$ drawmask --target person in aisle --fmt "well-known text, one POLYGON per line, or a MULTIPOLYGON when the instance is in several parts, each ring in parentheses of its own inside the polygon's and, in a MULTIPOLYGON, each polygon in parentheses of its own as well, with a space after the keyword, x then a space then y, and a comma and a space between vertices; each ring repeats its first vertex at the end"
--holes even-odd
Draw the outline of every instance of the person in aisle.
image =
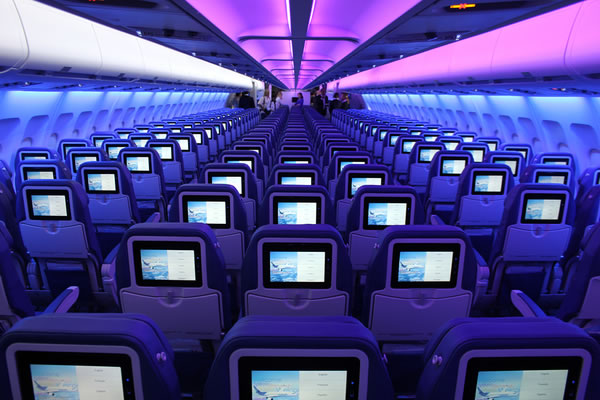
POLYGON ((255 104, 254 100, 250 95, 249 97, 249 92, 246 91, 242 93, 242 94, 239 101, 239 107, 243 109, 246 109, 255 108, 255 104))
POLYGON ((341 109, 346 110, 348 110, 350 107, 350 103, 349 98, 347 93, 342 93, 341 108, 341 109))
POLYGON ((272 110, 271 99, 268 91, 265 91, 263 95, 259 101, 258 102, 258 107, 260 111, 261 115, 261 119, 266 117, 270 114, 272 110))
POLYGON ((329 108, 330 116, 332 115, 333 111, 333 110, 341 108, 342 104, 340 100, 339 99, 339 93, 336 92, 333 97, 333 99, 329 104, 329 108))
POLYGON ((273 105, 272 106, 272 111, 274 111, 280 108, 283 96, 283 91, 279 91, 275 97, 272 101, 273 105))
POLYGON ((297 106, 303 106, 304 101, 302 93, 298 93, 298 98, 295 103, 294 105, 297 106))

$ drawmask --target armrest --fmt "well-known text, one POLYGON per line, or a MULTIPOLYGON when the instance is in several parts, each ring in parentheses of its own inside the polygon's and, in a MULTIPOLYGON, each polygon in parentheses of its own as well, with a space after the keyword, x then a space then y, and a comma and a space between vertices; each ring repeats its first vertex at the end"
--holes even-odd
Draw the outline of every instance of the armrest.
POLYGON ((511 290, 511 300, 516 309, 525 317, 545 317, 546 315, 544 311, 528 296, 520 290, 511 290))
POLYGON ((104 261, 101 267, 101 274, 103 285, 104 292, 111 293, 115 304, 118 304, 116 284, 115 276, 116 264, 116 257, 119 251, 120 245, 117 245, 107 256, 104 261))
POLYGON ((431 215, 430 220, 430 224, 433 225, 446 225, 446 223, 438 216, 434 214, 435 215, 431 215))
POLYGON ((44 311, 44 313, 67 313, 77 300, 80 292, 78 286, 71 286, 64 290, 44 311))
POLYGON ((159 212, 155 212, 149 216, 149 218, 144 222, 149 223, 155 223, 160 222, 160 220, 161 216, 159 212))

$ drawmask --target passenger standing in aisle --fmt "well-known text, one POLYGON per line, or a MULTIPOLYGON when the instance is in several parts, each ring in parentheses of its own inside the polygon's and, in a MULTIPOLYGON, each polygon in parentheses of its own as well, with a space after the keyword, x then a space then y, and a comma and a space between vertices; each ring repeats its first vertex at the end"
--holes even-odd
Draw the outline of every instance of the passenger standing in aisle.
POLYGON ((341 108, 342 104, 340 100, 339 99, 339 93, 336 92, 333 97, 334 97, 332 101, 329 104, 329 108, 330 116, 332 115, 333 111, 333 110, 341 108))
POLYGON ((241 97, 239 101, 239 107, 243 109, 255 108, 255 103, 253 98, 248 95, 250 94, 246 91, 247 92, 243 92, 241 97))
POLYGON ((266 117, 270 114, 271 110, 271 100, 268 92, 266 90, 261 98, 258 102, 258 107, 260 111, 261 115, 261 119, 266 117))
POLYGON ((294 105, 297 106, 303 106, 304 101, 302 93, 298 93, 298 98, 295 103, 294 105))

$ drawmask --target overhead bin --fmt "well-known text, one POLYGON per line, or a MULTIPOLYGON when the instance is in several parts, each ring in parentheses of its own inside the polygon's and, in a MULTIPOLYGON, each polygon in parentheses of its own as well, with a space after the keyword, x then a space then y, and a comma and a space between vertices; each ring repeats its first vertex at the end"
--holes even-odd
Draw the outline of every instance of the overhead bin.
POLYGON ((24 31, 15 5, 13 0, 0 1, 0 36, 3 40, 0 40, 0 70, 6 69, 19 66, 27 58, 27 45, 24 31))
POLYGON ((574 27, 571 33, 568 48, 566 54, 566 66, 574 73, 589 78, 600 79, 600 25, 599 21, 600 11, 600 1, 596 0, 592 1, 588 1, 583 2, 574 27))
POLYGON ((123 34, 123 32, 98 24, 93 24, 93 28, 95 32, 98 43, 100 47, 102 64, 100 69, 98 75, 102 77, 133 78, 138 77, 144 65, 138 38, 132 35, 123 34))

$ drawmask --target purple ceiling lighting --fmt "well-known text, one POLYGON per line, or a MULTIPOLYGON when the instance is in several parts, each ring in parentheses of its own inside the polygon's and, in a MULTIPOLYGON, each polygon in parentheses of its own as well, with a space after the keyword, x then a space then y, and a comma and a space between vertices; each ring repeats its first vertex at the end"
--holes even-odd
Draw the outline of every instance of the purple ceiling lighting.
POLYGON ((261 63, 290 88, 302 88, 309 84, 367 40, 419 3, 419 0, 254 0, 221 0, 217 1, 195 0, 187 0, 194 8, 232 39, 236 41, 244 50, 261 63))

